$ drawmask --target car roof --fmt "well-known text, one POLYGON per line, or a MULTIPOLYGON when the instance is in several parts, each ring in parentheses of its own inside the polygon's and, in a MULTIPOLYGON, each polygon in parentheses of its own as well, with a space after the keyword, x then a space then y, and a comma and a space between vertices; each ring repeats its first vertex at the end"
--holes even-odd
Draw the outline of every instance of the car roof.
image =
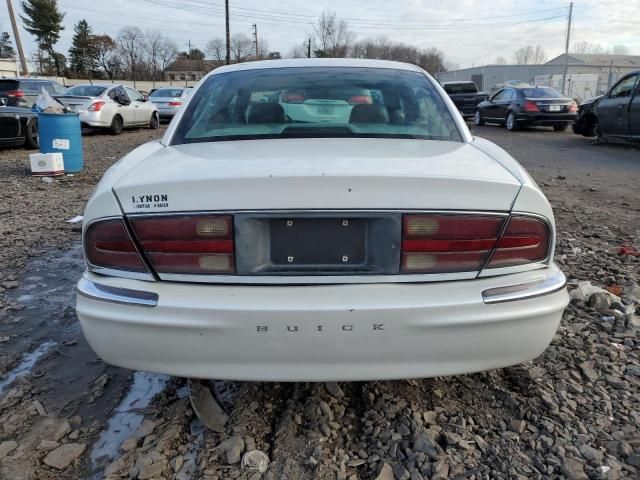
POLYGON ((303 59, 294 59, 266 60, 241 63, 219 67, 210 72, 207 76, 236 71, 277 68, 323 67, 339 67, 370 68, 391 69, 409 71, 423 71, 418 67, 411 64, 400 62, 384 60, 361 59, 347 58, 305 58, 303 59))
POLYGON ((441 84, 446 85, 464 84, 468 84, 472 83, 475 84, 475 82, 470 80, 466 81, 446 81, 441 84))

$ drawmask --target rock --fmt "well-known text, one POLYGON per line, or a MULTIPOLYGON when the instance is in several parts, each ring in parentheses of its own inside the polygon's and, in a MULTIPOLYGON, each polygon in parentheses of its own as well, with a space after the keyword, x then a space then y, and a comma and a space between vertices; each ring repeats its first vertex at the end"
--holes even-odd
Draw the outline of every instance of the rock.
POLYGON ((426 423, 430 425, 437 425, 437 413, 434 411, 427 411, 423 413, 423 418, 425 422, 426 423))
POLYGON ((19 286, 19 282, 17 281, 6 281, 2 283, 2 287, 5 289, 14 289, 18 287, 19 286))
POLYGON ((395 480, 393 468, 388 464, 384 463, 381 470, 379 474, 376 478, 375 480, 395 480))
POLYGON ((170 465, 172 468, 174 472, 178 472, 182 467, 184 463, 184 457, 181 455, 179 455, 170 460, 170 465))
POLYGON ((17 448, 18 444, 14 441, 5 441, 1 443, 0 444, 0 460, 7 456, 10 453, 17 448))
POLYGON ((406 468, 401 464, 397 463, 393 465, 392 470, 395 480, 410 480, 410 474, 406 468))
POLYGON ((339 383, 333 382, 329 382, 325 383, 325 388, 329 394, 333 397, 337 399, 341 399, 344 397, 344 393, 338 384, 339 383))
POLYGON ((216 447, 216 450, 224 451, 226 456, 227 464, 236 464, 241 461, 241 457, 245 447, 244 441, 241 437, 236 435, 237 436, 233 436, 222 442, 216 447))
POLYGON ((595 362, 593 361, 586 361, 579 364, 579 367, 584 376, 591 382, 595 382, 599 377, 598 373, 594 370, 595 362))
POLYGON ((125 470, 128 465, 124 457, 120 457, 111 463, 105 468, 104 473, 105 477, 109 477, 109 476, 125 470))
POLYGON ((583 457, 584 458, 591 463, 598 464, 602 464, 604 459, 604 455, 601 451, 590 446, 586 444, 578 446, 578 449, 583 457))
POLYGON ((449 475, 449 464, 444 460, 440 460, 435 462, 433 466, 433 474, 430 480, 444 480, 448 479, 449 475))
POLYGON ((562 460, 561 468, 562 472, 568 480, 588 480, 588 477, 584 471, 584 467, 583 463, 576 459, 567 457, 562 460))
POLYGON ((149 435, 154 431, 156 424, 156 423, 150 420, 146 419, 142 421, 142 422, 138 428, 136 433, 140 438, 145 437, 149 435))
POLYGON ((166 466, 164 462, 155 462, 142 467, 138 475, 138 480, 146 480, 161 476, 163 473, 165 466, 166 466))
POLYGON ((137 435, 133 435, 124 440, 120 446, 120 451, 124 452, 128 452, 137 448, 138 442, 139 442, 139 438, 137 435))
POLYGON ((42 416, 46 416, 46 412, 43 406, 39 400, 34 400, 32 403, 33 408, 37 411, 38 415, 42 416))
POLYGON ((588 302, 589 307, 593 308, 601 312, 608 310, 611 305, 611 300, 608 294, 604 292, 596 292, 591 295, 588 302))
POLYGON ((431 459, 436 459, 439 452, 435 442, 430 438, 426 432, 422 432, 416 436, 413 446, 413 451, 426 453, 431 459))
POLYGON ((262 473, 266 471, 269 465, 269 457, 263 452, 259 450, 253 450, 245 453, 242 459, 240 468, 255 471, 262 473))
POLYGON ((627 382, 623 380, 619 377, 614 375, 607 375, 606 378, 607 383, 613 387, 620 390, 626 389, 628 386, 627 382))
POLYGON ((65 419, 55 432, 53 436, 53 440, 58 441, 60 440, 69 433, 71 432, 71 427, 68 421, 66 420, 65 419))
POLYGON ((640 469, 640 454, 636 453, 634 453, 627 458, 626 463, 636 468, 640 469))
POLYGON ((334 417, 330 407, 327 402, 323 401, 320 401, 319 406, 319 407, 322 412, 329 420, 333 420, 334 417))
POLYGON ((49 453, 43 460, 46 465, 59 470, 63 470, 68 467, 71 463, 83 453, 86 448, 86 444, 73 443, 62 445, 49 453))
POLYGON ((38 450, 50 451, 56 448, 60 445, 58 442, 42 439, 36 448, 38 450))
POLYGON ((523 420, 512 418, 510 418, 508 424, 508 428, 512 431, 521 434, 523 433, 526 427, 526 422, 523 420))

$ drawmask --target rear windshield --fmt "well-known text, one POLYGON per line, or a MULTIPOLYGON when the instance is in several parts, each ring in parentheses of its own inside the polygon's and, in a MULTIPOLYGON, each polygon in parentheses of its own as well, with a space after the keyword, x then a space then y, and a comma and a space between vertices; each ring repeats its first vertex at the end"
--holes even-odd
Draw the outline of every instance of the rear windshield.
POLYGON ((564 98, 564 95, 552 88, 548 87, 539 87, 535 88, 522 88, 521 90, 525 98, 564 98))
POLYGON ((94 97, 99 96, 106 91, 106 87, 99 86, 93 85, 81 85, 69 88, 65 93, 65 95, 81 96, 85 96, 94 97))
POLYGON ((19 85, 18 81, 12 80, 0 80, 0 91, 4 92, 18 89, 19 85))
POLYGON ((477 86, 473 83, 465 83, 461 84, 448 84, 442 85, 447 93, 451 93, 455 94, 460 93, 478 93, 477 86))
POLYGON ((439 94, 426 76, 417 72, 386 69, 337 67, 299 67, 259 69, 232 72, 210 76, 195 92, 177 127, 172 143, 178 144, 240 139, 337 137, 408 138, 461 141, 461 137, 451 114, 439 94))
POLYGON ((159 89, 154 91, 150 96, 151 97, 181 97, 184 91, 183 89, 178 89, 162 88, 164 89, 159 89))

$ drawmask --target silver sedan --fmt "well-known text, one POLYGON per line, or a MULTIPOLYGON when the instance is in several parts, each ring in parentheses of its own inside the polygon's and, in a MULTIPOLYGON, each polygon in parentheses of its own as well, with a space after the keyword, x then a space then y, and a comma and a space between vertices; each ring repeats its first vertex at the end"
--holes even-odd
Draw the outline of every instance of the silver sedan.
POLYGON ((170 120, 186 100, 186 98, 191 90, 191 88, 181 87, 169 87, 167 88, 160 88, 152 92, 148 99, 157 107, 161 119, 165 119, 170 120))

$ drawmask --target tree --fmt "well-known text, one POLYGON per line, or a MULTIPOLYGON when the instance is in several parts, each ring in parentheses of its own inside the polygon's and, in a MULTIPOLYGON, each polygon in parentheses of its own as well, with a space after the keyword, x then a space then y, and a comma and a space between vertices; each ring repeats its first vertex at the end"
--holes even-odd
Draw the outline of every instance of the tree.
POLYGON ((159 65, 164 77, 167 68, 174 60, 178 54, 178 50, 177 46, 174 41, 166 37, 160 43, 158 51, 159 65))
POLYGON ((508 63, 508 62, 503 56, 500 56, 496 57, 494 64, 499 65, 507 65, 508 63))
POLYGON ((335 13, 323 12, 321 16, 313 27, 314 35, 314 52, 317 57, 346 57, 355 38, 355 33, 349 30, 348 25, 344 20, 338 20, 335 13))
POLYGON ((78 22, 74 27, 74 35, 72 39, 72 45, 69 50, 70 60, 70 67, 73 72, 83 75, 96 69, 96 50, 94 44, 94 37, 92 30, 87 21, 83 19, 78 22))
POLYGON ((392 42, 385 37, 380 37, 373 39, 366 39, 353 45, 352 50, 352 56, 358 58, 368 58, 399 61, 417 65, 429 72, 433 74, 446 70, 443 53, 435 48, 423 49, 419 49, 413 46, 400 43, 392 42))
POLYGON ((578 54, 600 54, 605 53, 605 49, 603 48, 601 44, 595 44, 587 41, 575 42, 570 52, 578 54))
POLYGON ((192 48, 188 54, 186 51, 181 52, 178 54, 178 58, 185 59, 200 60, 204 60, 205 58, 205 53, 200 50, 201 49, 196 48, 192 48))
POLYGON ((514 64, 540 64, 545 62, 547 57, 545 52, 543 48, 539 45, 534 46, 528 45, 521 48, 514 53, 514 64))
POLYGON ((278 51, 273 51, 268 53, 267 58, 271 60, 280 59, 282 58, 281 53, 278 51))
POLYGON ((306 41, 301 44, 299 44, 292 48, 289 52, 287 56, 289 58, 307 58, 308 54, 308 42, 306 41))
POLYGON ((247 61, 251 58, 254 53, 254 47, 253 40, 245 34, 241 33, 237 33, 231 37, 230 45, 232 58, 235 63, 239 63, 247 61))
POLYGON ((10 36, 8 32, 2 32, 0 35, 0 58, 15 58, 15 51, 11 43, 10 36))
POLYGON ((95 59, 97 64, 112 82, 116 74, 121 68, 122 63, 119 54, 115 41, 108 35, 104 34, 93 37, 93 43, 96 55, 95 59))
POLYGON ((145 43, 144 47, 147 55, 147 62, 151 70, 153 85, 155 88, 155 84, 159 60, 159 53, 164 37, 159 31, 148 31, 145 36, 145 43))
POLYGON ((132 26, 125 26, 119 31, 117 39, 118 48, 121 52, 124 58, 125 65, 131 76, 135 88, 136 80, 136 69, 140 62, 142 56, 144 44, 143 45, 144 35, 140 28, 132 26))
POLYGON ((49 62, 53 62, 56 75, 63 75, 64 65, 60 63, 61 58, 60 54, 56 54, 54 47, 60 37, 60 32, 65 28, 61 25, 65 15, 58 10, 57 0, 23 0, 21 3, 22 9, 25 15, 20 15, 26 30, 31 34, 35 36, 39 48, 47 53, 49 58, 49 62))
POLYGON ((215 60, 220 64, 224 63, 226 56, 226 42, 221 38, 217 37, 210 40, 206 45, 205 49, 208 54, 215 60))
POLYGON ((629 51, 628 47, 624 45, 614 45, 612 49, 612 53, 616 55, 628 55, 629 51))

